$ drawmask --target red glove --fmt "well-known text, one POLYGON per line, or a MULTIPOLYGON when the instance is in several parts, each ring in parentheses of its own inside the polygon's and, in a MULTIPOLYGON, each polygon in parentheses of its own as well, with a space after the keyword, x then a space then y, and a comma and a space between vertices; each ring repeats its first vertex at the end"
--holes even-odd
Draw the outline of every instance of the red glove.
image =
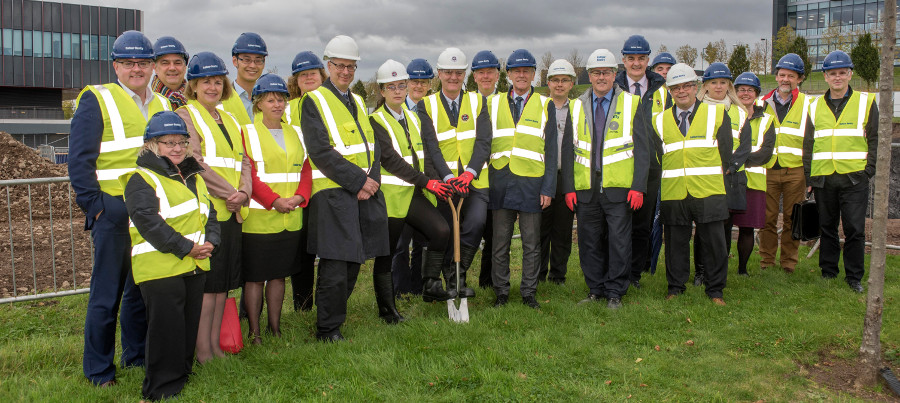
POLYGON ((435 194, 439 200, 446 201, 453 193, 453 188, 450 184, 444 183, 438 180, 429 180, 426 186, 426 189, 435 194))
POLYGON ((469 172, 465 172, 457 177, 449 179, 447 183, 453 186, 456 190, 459 193, 463 196, 467 195, 469 191, 469 187, 470 183, 474 180, 474 176, 469 172))
POLYGON ((627 195, 627 200, 630 204, 632 209, 635 211, 639 210, 642 206, 643 202, 643 193, 633 190, 629 190, 628 197, 627 195))
POLYGON ((574 212, 574 209, 577 204, 577 196, 575 192, 565 193, 565 201, 567 206, 570 210, 574 212))

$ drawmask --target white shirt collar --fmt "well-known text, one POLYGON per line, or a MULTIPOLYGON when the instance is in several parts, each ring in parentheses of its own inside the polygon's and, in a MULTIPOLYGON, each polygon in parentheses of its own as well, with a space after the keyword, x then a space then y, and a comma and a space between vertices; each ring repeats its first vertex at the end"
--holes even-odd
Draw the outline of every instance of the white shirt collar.
POLYGON ((646 93, 649 83, 646 74, 638 81, 633 80, 631 77, 626 74, 626 77, 628 85, 628 92, 631 93, 634 89, 634 85, 636 81, 641 87, 642 95, 646 93))
POLYGON ((149 104, 152 100, 153 96, 149 86, 145 88, 145 97, 143 101, 141 99, 139 95, 126 86, 119 83, 121 88, 132 98, 143 114, 148 119, 148 108, 149 104))

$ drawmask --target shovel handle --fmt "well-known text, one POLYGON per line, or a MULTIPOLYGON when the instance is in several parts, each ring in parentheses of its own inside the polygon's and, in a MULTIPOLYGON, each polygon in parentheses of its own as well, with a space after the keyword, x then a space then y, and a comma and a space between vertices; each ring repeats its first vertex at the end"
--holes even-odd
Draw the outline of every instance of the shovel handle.
POLYGON ((450 205, 453 222, 453 230, 454 252, 454 262, 460 262, 460 220, 459 216, 461 212, 461 208, 463 203, 465 199, 460 199, 458 204, 454 205, 452 198, 449 198, 448 201, 450 205))

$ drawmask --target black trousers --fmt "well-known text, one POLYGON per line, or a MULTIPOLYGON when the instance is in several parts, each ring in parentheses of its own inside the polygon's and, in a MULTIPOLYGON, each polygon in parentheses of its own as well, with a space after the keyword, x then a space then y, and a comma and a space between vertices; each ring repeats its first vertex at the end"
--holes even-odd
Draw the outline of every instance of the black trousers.
POLYGON ((421 275, 423 249, 427 246, 427 238, 420 232, 415 230, 408 224, 404 226, 399 239, 394 247, 395 249, 392 255, 392 275, 395 295, 403 294, 421 294, 423 289, 423 281, 421 275), (410 242, 412 242, 412 249, 410 252, 410 242))
POLYGON ((145 377, 142 387, 143 398, 158 400, 174 396, 181 392, 192 370, 193 360, 199 324, 206 273, 200 273, 195 275, 170 277, 143 282, 139 285, 146 308, 147 325, 145 363, 145 377))
POLYGON ((492 287, 492 250, 493 244, 492 240, 493 232, 493 216, 491 210, 486 210, 486 224, 483 231, 483 236, 484 245, 481 254, 481 263, 479 277, 479 286, 484 287, 492 287))
POLYGON ((306 248, 308 237, 309 208, 304 208, 303 215, 303 226, 300 231, 300 242, 298 248, 298 257, 300 270, 291 276, 291 282, 294 304, 295 307, 303 309, 311 309, 313 305, 313 296, 315 280, 315 255, 308 253, 306 248))
MULTIPOLYGON (((477 248, 480 244, 485 228, 488 209, 488 195, 487 190, 477 190, 470 188, 469 194, 465 199, 460 216, 460 239, 461 245, 477 248)), ((438 209, 445 219, 451 231, 451 237, 448 239, 444 261, 445 266, 451 266, 453 259, 452 230, 453 222, 451 213, 449 203, 438 203, 438 209)), ((462 199, 458 197, 454 197, 454 203, 458 203, 462 199)))
POLYGON ((631 236, 632 244, 632 249, 631 268, 629 278, 631 280, 639 280, 643 271, 647 271, 650 267, 651 251, 651 234, 656 207, 661 184, 661 170, 651 169, 647 179, 647 183, 646 192, 643 197, 643 204, 641 208, 633 212, 632 217, 632 232, 631 236))
POLYGON ((824 277, 836 277, 839 273, 839 263, 841 252, 838 230, 840 224, 843 228, 845 242, 843 248, 843 259, 846 281, 860 282, 865 272, 864 260, 865 248, 865 218, 868 201, 869 189, 869 178, 854 185, 847 175, 834 174, 826 176, 823 188, 814 188, 819 214, 821 233, 819 264, 824 277))
MULTIPOLYGON (((728 262, 724 234, 724 225, 721 220, 704 223, 695 222, 697 231, 703 238, 701 257, 705 270, 704 284, 706 294, 711 298, 722 298, 727 279, 727 270, 728 262)), ((664 224, 666 275, 668 283, 668 294, 682 294, 686 289, 685 285, 690 275, 690 261, 691 247, 690 243, 692 230, 691 225, 676 225, 664 224)))
MULTIPOLYGON (((441 251, 449 244, 452 233, 446 221, 435 206, 418 191, 412 196, 406 218, 388 218, 389 245, 396 246, 406 224, 414 229, 426 235, 428 240, 430 250, 441 251)), ((375 257, 373 274, 390 273, 392 264, 392 255, 375 257)))
POLYGON ((592 201, 578 203, 576 210, 578 221, 578 235, 580 262, 584 277, 591 294, 600 295, 609 298, 619 298, 625 295, 629 285, 629 276, 632 248, 632 212, 628 202, 611 202, 599 188, 593 189, 592 201))
POLYGON ((562 187, 561 173, 558 173, 556 194, 549 207, 543 210, 541 225, 541 263, 538 275, 539 281, 550 280, 565 281, 568 261, 571 253, 573 233, 572 229, 575 213, 566 206, 564 193, 562 187))
POLYGON ((338 333, 346 318, 347 310, 347 302, 355 286, 360 268, 360 263, 327 259, 320 259, 315 298, 317 309, 317 337, 328 337, 338 333))

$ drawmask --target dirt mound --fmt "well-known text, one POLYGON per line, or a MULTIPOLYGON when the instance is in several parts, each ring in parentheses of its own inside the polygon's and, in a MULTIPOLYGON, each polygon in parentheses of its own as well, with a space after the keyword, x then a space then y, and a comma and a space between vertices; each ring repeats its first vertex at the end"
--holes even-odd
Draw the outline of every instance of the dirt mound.
POLYGON ((3 168, 0 172, 0 180, 35 178, 58 177, 67 176, 67 166, 55 164, 41 157, 37 151, 16 140, 6 132, 0 132, 0 164, 3 168))

